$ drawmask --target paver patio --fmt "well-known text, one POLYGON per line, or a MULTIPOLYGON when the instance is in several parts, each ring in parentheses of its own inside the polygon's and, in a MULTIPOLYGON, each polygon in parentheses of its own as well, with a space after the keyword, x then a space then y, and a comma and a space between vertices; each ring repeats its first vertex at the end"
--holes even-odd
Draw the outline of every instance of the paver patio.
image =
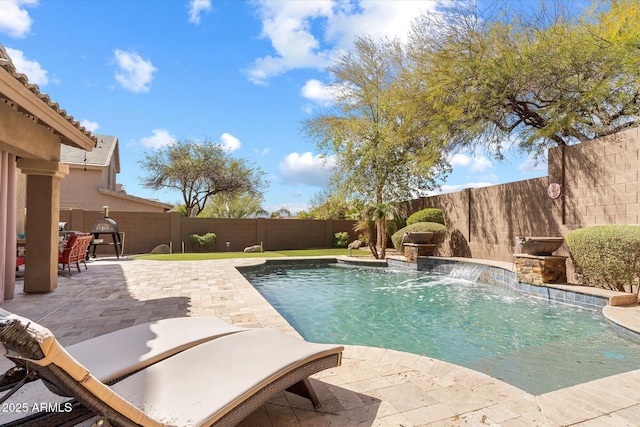
MULTIPOLYGON (((538 396, 534 396, 503 382, 472 370, 434 359, 397 351, 359 346, 346 346, 342 366, 315 375, 312 380, 323 407, 315 412, 309 401, 288 393, 282 393, 247 418, 242 425, 251 426, 431 426, 551 426, 568 425, 591 426, 640 426, 640 369, 538 396)), ((91 263, 88 270, 71 275, 61 274, 57 290, 47 294, 24 294, 18 279, 15 298, 1 303, 0 307, 39 322, 51 329, 64 346, 132 325, 169 317, 213 315, 231 323, 251 327, 273 327, 298 337, 296 332, 244 278, 234 267, 257 263, 255 259, 171 262, 102 258, 91 263)), ((33 403, 61 400, 36 382, 24 388, 6 403, 33 403)), ((0 421, 8 421, 24 415, 3 410, 0 421)), ((636 319, 640 318, 640 311, 625 312, 621 315, 636 319)), ((3 359, 0 365, 2 372, 12 365, 3 359)))

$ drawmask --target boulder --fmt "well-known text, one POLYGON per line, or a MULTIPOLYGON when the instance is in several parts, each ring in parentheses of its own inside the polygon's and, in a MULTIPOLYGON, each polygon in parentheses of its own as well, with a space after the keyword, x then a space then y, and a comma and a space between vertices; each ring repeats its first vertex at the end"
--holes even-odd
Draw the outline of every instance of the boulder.
POLYGON ((363 246, 363 242, 359 240, 355 240, 348 244, 348 249, 358 249, 363 246))
POLYGON ((152 249, 151 254, 169 254, 170 252, 170 248, 168 245, 164 244, 161 244, 157 246, 152 249))
POLYGON ((252 246, 251 246, 244 248, 244 252, 246 253, 257 252, 262 252, 262 246, 260 245, 254 245, 252 246))

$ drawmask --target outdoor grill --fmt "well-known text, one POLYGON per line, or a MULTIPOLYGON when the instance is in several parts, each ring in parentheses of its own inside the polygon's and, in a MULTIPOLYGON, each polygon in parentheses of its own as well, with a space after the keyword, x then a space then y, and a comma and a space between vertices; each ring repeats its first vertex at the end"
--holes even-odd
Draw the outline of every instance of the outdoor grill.
POLYGON ((117 258, 119 258, 123 246, 122 239, 122 234, 119 230, 118 225, 114 220, 108 217, 109 211, 107 205, 104 208, 104 218, 101 218, 93 222, 90 229, 90 233, 94 236, 91 245, 93 248, 92 256, 95 257, 96 250, 97 246, 104 245, 113 245, 117 258), (104 235, 111 235, 112 243, 106 242, 101 236, 104 235))
POLYGON ((118 225, 113 219, 109 218, 102 218, 93 222, 91 226, 90 232, 96 234, 108 234, 119 233, 118 225))

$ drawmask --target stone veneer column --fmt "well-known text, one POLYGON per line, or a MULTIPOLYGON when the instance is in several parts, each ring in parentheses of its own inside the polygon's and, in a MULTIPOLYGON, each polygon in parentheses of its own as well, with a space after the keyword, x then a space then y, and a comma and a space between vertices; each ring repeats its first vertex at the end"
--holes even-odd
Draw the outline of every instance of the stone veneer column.
POLYGON ((524 254, 515 254, 515 261, 517 277, 519 282, 540 286, 544 286, 544 284, 562 284, 567 282, 566 267, 566 261, 567 257, 563 256, 539 256, 524 254))
POLYGON ((60 179, 69 173, 68 165, 55 161, 18 158, 18 166, 27 176, 27 198, 26 203, 27 209, 26 230, 26 258, 24 282, 24 293, 43 293, 52 291, 57 287, 58 269, 58 231, 60 200, 60 179))

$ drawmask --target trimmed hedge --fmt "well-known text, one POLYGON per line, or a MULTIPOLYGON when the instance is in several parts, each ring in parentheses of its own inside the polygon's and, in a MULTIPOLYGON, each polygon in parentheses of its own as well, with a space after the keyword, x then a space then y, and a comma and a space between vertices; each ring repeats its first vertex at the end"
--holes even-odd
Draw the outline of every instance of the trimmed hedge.
POLYGON ((620 291, 625 291, 625 284, 631 291, 631 285, 636 283, 640 269, 640 226, 634 225, 604 225, 587 227, 569 232, 565 237, 565 241, 568 247, 578 277, 584 285, 595 287, 620 291))
POLYGON ((334 233, 333 246, 335 248, 346 248, 348 244, 349 234, 346 232, 336 232, 338 233, 334 233))
POLYGON ((422 210, 421 210, 414 213, 407 218, 406 224, 410 225, 421 222, 431 222, 440 224, 445 225, 444 215, 442 210, 437 208, 427 208, 422 210))
POLYGON ((392 241, 395 248, 399 253, 402 253, 402 238, 406 232, 434 232, 432 243, 439 245, 443 242, 446 236, 446 227, 440 223, 430 222, 419 222, 407 226, 401 229, 392 235, 392 241))
POLYGON ((190 236, 190 238, 196 248, 201 251, 206 252, 211 252, 214 250, 217 237, 215 233, 208 233, 203 235, 194 234, 190 236))

